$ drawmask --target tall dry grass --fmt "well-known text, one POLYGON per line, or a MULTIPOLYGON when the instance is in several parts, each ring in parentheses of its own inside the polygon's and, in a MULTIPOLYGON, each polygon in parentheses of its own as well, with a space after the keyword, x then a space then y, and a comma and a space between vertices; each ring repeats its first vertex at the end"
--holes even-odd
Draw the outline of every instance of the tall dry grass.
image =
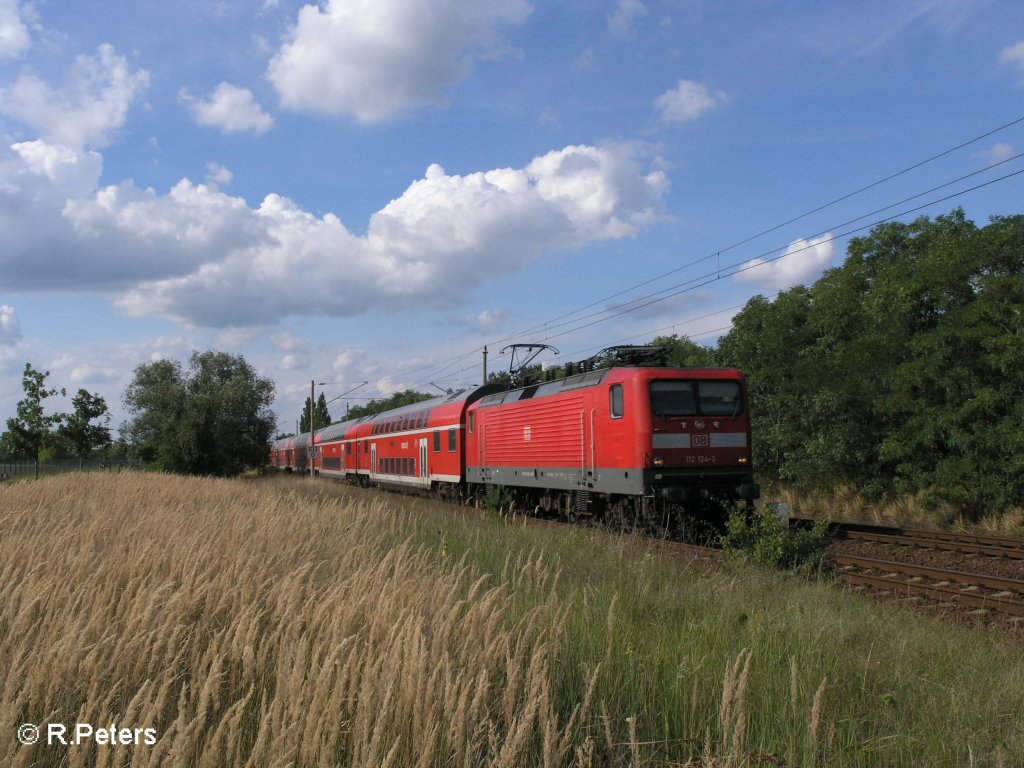
POLYGON ((404 540, 396 514, 381 503, 345 504, 281 494, 265 486, 236 482, 139 475, 126 477, 61 477, 0 489, 0 675, 0 759, 5 765, 258 766, 492 766, 590 764, 596 749, 587 732, 597 671, 581 690, 575 710, 560 716, 554 706, 550 674, 563 634, 565 609, 556 592, 521 616, 505 610, 510 595, 528 578, 535 590, 554 585, 554 574, 537 558, 509 561, 497 580, 442 552, 419 548, 404 540), (21 746, 15 728, 25 722, 155 727, 158 738, 155 746, 21 746))
POLYGON ((859 489, 851 485, 840 485, 830 492, 798 490, 788 486, 778 486, 766 492, 766 498, 789 503, 793 514, 801 517, 824 518, 839 521, 912 527, 949 529, 1024 536, 1024 508, 1017 507, 999 511, 992 510, 974 520, 952 503, 935 500, 934 494, 928 490, 885 498, 875 503, 870 503, 859 494, 859 489))
POLYGON ((708 570, 656 555, 641 541, 570 527, 553 530, 400 497, 382 497, 336 484, 289 479, 242 482, 138 475, 114 477, 91 475, 0 486, 0 765, 79 766, 679 766, 700 767, 1024 764, 1024 738, 1018 724, 1024 701, 1019 644, 989 633, 956 629, 866 601, 854 601, 826 586, 742 566, 708 570), (155 746, 19 746, 15 729, 28 721, 156 729, 155 746))

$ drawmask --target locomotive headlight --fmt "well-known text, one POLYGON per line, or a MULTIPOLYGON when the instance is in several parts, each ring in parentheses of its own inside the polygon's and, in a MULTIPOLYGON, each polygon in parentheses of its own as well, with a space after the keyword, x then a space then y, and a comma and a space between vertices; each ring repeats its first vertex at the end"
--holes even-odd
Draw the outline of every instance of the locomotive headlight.
POLYGON ((739 464, 747 464, 749 460, 747 457, 741 457, 737 460, 739 464))
POLYGON ((697 420, 694 424, 695 428, 699 430, 703 430, 706 426, 704 420, 697 420))
POLYGON ((652 462, 655 467, 661 467, 664 465, 664 461, 662 458, 658 457, 654 457, 652 462))

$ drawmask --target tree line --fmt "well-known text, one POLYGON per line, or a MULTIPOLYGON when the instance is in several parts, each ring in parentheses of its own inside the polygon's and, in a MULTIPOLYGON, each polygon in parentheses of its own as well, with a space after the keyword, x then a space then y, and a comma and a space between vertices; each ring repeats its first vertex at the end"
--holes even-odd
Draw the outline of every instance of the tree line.
POLYGON ((191 474, 227 476, 267 464, 276 418, 270 408, 274 395, 274 382, 259 375, 244 358, 219 351, 194 352, 186 367, 177 361, 161 360, 138 366, 122 400, 132 418, 122 424, 114 441, 109 426, 110 416, 104 397, 80 389, 72 401, 72 413, 47 412, 44 401, 67 391, 46 386, 49 372, 38 371, 27 363, 23 376, 24 398, 18 403, 16 416, 7 420, 7 430, 0 439, 0 458, 27 458, 35 461, 37 477, 40 459, 69 450, 81 458, 97 455, 136 462, 157 470, 191 474))
POLYGON ((21 375, 25 397, 18 403, 15 416, 6 420, 7 429, 0 437, 0 460, 26 458, 35 461, 35 475, 38 476, 40 461, 45 452, 59 456, 75 456, 82 462, 96 452, 108 449, 111 445, 108 408, 103 396, 79 389, 72 399, 72 412, 47 413, 43 401, 57 395, 66 396, 66 389, 48 388, 45 383, 50 372, 37 370, 28 362, 21 375))

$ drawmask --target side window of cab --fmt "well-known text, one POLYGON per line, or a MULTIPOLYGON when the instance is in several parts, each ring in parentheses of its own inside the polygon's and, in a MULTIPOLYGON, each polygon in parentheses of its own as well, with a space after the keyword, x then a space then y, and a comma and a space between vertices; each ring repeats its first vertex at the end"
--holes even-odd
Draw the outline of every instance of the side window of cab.
POLYGON ((622 384, 615 384, 610 387, 610 414, 613 419, 618 419, 623 417, 624 413, 624 396, 622 384))

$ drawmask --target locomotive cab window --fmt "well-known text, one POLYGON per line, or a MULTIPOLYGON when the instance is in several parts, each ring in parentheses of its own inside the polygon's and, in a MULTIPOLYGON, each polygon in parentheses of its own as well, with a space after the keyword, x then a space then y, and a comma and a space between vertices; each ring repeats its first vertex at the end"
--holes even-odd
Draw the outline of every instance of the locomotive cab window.
POLYGON ((455 428, 450 428, 448 431, 448 448, 449 452, 455 452, 457 449, 457 433, 455 428))
POLYGON ((741 387, 739 382, 731 380, 697 381, 663 380, 651 382, 650 387, 651 410, 654 415, 663 417, 702 416, 725 416, 734 417, 742 413, 743 408, 741 387))
POLYGON ((624 400, 623 387, 620 383, 610 387, 610 407, 611 417, 614 419, 622 418, 624 414, 624 400))
POLYGON ((734 417, 742 413, 742 394, 739 382, 727 380, 699 381, 699 403, 701 414, 711 416, 727 416, 734 417))
POLYGON ((469 412, 469 433, 475 433, 475 412, 469 412))
POLYGON ((694 389, 694 382, 674 380, 651 381, 650 388, 650 401, 652 413, 656 416, 668 417, 696 415, 696 397, 694 389))

